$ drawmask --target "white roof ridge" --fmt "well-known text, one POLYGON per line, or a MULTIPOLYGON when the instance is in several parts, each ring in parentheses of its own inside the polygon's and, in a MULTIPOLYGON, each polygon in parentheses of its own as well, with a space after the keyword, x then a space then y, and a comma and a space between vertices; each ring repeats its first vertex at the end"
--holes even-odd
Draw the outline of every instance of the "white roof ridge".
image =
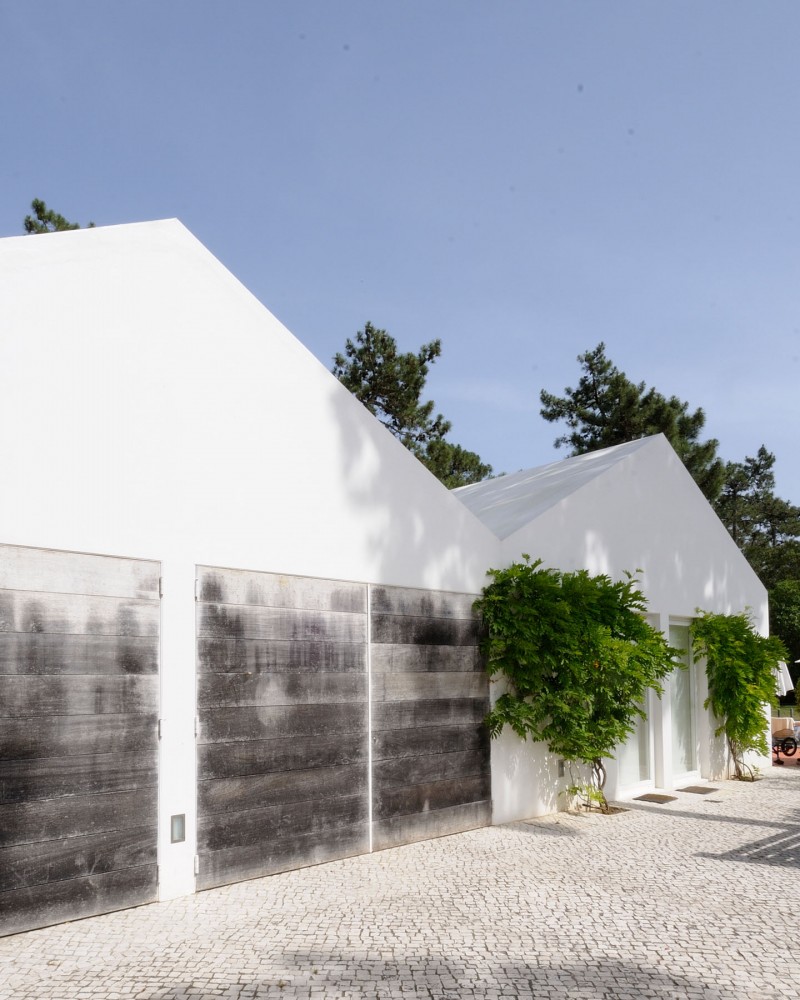
POLYGON ((663 434, 657 434, 549 463, 455 489, 453 494, 500 539, 506 538, 537 517, 549 508, 586 485, 632 454, 660 439, 666 440, 663 434))

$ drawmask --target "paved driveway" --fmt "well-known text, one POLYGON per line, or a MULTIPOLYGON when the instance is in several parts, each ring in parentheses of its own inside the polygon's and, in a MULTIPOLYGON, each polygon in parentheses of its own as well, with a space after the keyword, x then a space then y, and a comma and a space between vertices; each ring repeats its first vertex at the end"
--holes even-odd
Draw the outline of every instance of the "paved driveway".
POLYGON ((668 805, 643 804, 612 817, 563 816, 478 831, 202 893, 195 896, 0 939, 0 998, 14 1000, 245 998, 263 997, 590 998, 692 998, 754 1000, 795 996, 800 979, 794 915, 800 899, 800 767, 772 768, 758 784, 724 783, 710 796, 681 793, 668 805), (775 900, 784 899, 783 918, 776 918, 775 900))

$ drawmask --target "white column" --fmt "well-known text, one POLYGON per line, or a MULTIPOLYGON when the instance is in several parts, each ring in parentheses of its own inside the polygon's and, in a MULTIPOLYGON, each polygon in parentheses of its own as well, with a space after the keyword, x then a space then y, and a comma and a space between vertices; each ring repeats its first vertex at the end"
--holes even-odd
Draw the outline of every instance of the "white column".
POLYGON ((159 823, 158 846, 159 874, 159 899, 164 900, 193 893, 195 889, 194 860, 196 852, 196 806, 195 723, 196 705, 195 672, 195 563, 186 559, 176 558, 162 561, 161 644, 161 737, 159 747, 159 823), (185 816, 185 841, 173 843, 171 837, 171 819, 175 816, 185 816))
MULTIPOLYGON (((652 712, 653 750, 654 754, 653 767, 654 783, 656 788, 671 788, 671 756, 672 752, 671 729, 671 713, 669 677, 663 682, 664 694, 659 698, 653 694, 651 698, 652 712)), ((668 636, 669 620, 668 615, 650 611, 648 616, 655 628, 668 636)))

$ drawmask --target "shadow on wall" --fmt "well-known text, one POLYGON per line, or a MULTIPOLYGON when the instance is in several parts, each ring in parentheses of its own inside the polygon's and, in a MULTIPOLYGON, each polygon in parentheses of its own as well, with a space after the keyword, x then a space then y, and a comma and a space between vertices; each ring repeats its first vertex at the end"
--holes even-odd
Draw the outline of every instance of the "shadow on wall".
MULTIPOLYGON (((663 498, 644 475, 628 475, 622 484, 611 475, 588 485, 591 495, 579 491, 541 518, 542 544, 547 553, 546 564, 558 551, 558 569, 586 568, 592 573, 605 573, 618 580, 625 571, 638 574, 652 604, 677 616, 693 616, 698 606, 722 612, 739 611, 754 601, 754 583, 744 565, 744 560, 715 516, 691 481, 679 484, 674 496, 666 483, 663 498)), ((536 526, 535 521, 528 540, 532 556, 541 555, 536 549, 536 526)), ((756 615, 762 615, 763 607, 752 608, 756 615)))
MULTIPOLYGON (((546 815, 567 809, 572 802, 567 790, 570 785, 589 783, 589 769, 582 764, 564 762, 563 775, 559 775, 559 758, 549 752, 545 743, 520 739, 509 727, 505 728, 492 744, 492 774, 494 807, 493 822, 502 824, 517 821, 522 818, 546 815)), ((492 697, 502 692, 501 681, 493 686, 492 697)))
MULTIPOLYGON (((584 568, 620 579, 624 572, 640 571, 641 582, 653 606, 679 616, 693 616, 698 605, 716 611, 740 610, 758 597, 740 556, 693 482, 677 476, 657 465, 632 471, 629 475, 601 477, 540 516, 511 539, 523 550, 563 570, 584 568)), ((335 382, 329 392, 330 419, 340 437, 344 487, 353 508, 361 513, 362 536, 353 542, 360 545, 364 537, 377 566, 374 577, 383 581, 460 590, 481 590, 488 566, 500 564, 502 547, 491 532, 422 467, 414 468, 402 445, 376 422, 364 421, 364 407, 335 382)))
MULTIPOLYGON (((592 573, 603 573, 620 580, 626 571, 634 574, 647 598, 649 610, 662 614, 661 627, 667 630, 670 616, 692 619, 698 607, 721 612, 739 612, 749 605, 758 604, 758 584, 730 539, 691 481, 683 482, 679 477, 673 505, 660 503, 653 486, 644 476, 631 474, 622 481, 622 490, 612 477, 589 484, 587 495, 576 493, 545 515, 538 530, 546 556, 544 565, 557 565, 562 569, 586 568, 592 573)), ((697 718, 708 726, 709 738, 702 737, 701 766, 704 775, 718 781, 728 776, 728 754, 723 738, 710 738, 719 723, 703 705, 707 692, 704 666, 698 662, 697 718)), ((530 552, 539 555, 535 523, 527 540, 530 552)), ((752 608, 758 623, 763 617, 763 607, 752 608)), ((671 477, 664 477, 668 487, 671 477)))
MULTIPOLYGON (((708 753, 709 777, 713 780, 727 780, 731 775, 731 761, 726 740, 724 736, 715 737, 714 734, 719 722, 714 716, 711 709, 703 709, 702 704, 703 698, 697 710, 705 712, 709 722, 710 732, 712 737, 708 742, 708 753)), ((705 661, 698 661, 698 669, 702 669, 705 676, 705 661)))
POLYGON ((360 539, 353 539, 353 545, 365 544, 375 564, 372 581, 478 593, 485 582, 486 571, 500 558, 494 554, 499 547, 492 534, 387 431, 376 421, 372 429, 364 418, 364 408, 354 397, 342 398, 339 385, 331 387, 329 402, 335 426, 339 434, 344 461, 343 480, 350 502, 359 513, 360 539))

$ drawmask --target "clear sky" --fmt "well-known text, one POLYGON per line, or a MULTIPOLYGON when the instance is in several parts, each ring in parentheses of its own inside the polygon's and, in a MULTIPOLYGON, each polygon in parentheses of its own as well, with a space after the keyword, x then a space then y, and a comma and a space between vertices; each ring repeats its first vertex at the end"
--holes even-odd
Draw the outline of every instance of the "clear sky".
POLYGON ((703 408, 724 459, 740 460, 763 444, 776 453, 778 494, 800 504, 800 240, 800 4, 795 0, 482 0, 79 0, 73 3, 7 0, 0 4, 0 235, 17 235, 34 196, 75 221, 104 225, 177 216, 325 365, 366 320, 389 330, 406 350, 439 336, 444 350, 429 379, 430 396, 454 426, 451 438, 506 472, 555 460, 554 439, 561 431, 539 417, 539 389, 559 392, 579 379, 577 355, 605 340, 610 358, 631 377, 703 408))

